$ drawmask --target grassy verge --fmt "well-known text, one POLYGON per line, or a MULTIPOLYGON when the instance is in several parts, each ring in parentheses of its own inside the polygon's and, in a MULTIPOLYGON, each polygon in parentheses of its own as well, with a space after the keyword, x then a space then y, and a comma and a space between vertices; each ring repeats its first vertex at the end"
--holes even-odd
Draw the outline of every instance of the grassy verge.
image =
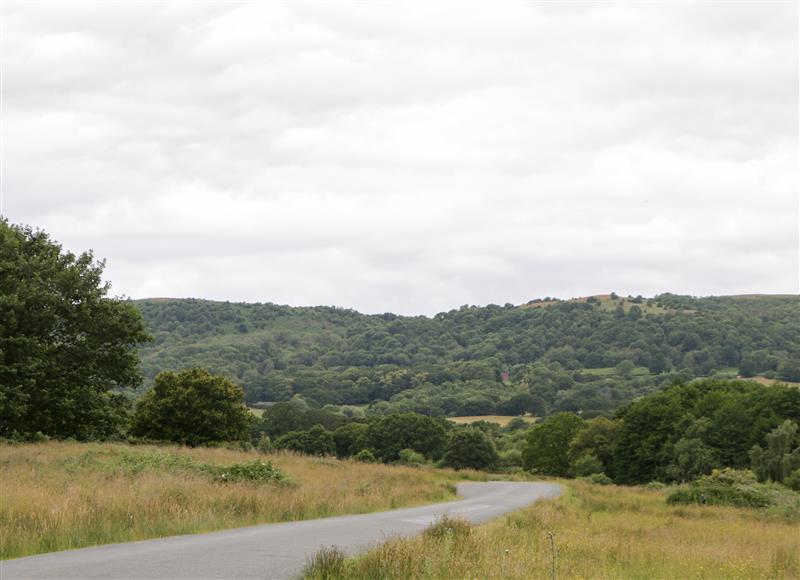
MULTIPOLYGON (((220 449, 51 442, 38 444, 0 446, 0 559, 81 547, 259 524, 374 511, 453 499, 453 482, 463 477, 451 471, 368 464, 282 454, 263 455, 220 449), (267 462, 278 468, 276 473, 267 462)), ((473 473, 463 475, 479 479, 483 476, 473 473)))
POLYGON ((800 575, 800 554, 797 522, 754 510, 705 506, 668 506, 665 491, 593 485, 581 482, 568 482, 568 493, 557 500, 542 502, 485 525, 470 527, 458 522, 445 521, 435 525, 426 533, 414 539, 391 541, 358 558, 345 559, 330 551, 323 554, 307 572, 308 577, 349 578, 550 578, 553 560, 549 533, 553 534, 555 549, 555 571, 558 578, 707 578, 711 579, 796 578, 800 575))

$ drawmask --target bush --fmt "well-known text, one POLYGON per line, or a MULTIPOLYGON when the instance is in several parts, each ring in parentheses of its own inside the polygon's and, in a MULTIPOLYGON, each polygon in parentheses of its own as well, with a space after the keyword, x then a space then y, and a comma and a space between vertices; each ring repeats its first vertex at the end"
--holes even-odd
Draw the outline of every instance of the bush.
POLYGON ((292 431, 278 438, 275 442, 275 447, 282 449, 286 449, 309 455, 335 455, 336 449, 333 434, 319 425, 316 425, 307 431, 292 431))
POLYGON ((355 460, 366 463, 376 463, 377 459, 375 455, 371 450, 367 449, 362 449, 357 453, 353 456, 355 460))
POLYGON ((573 469, 576 476, 581 477, 590 476, 596 474, 603 474, 604 468, 603 464, 595 455, 584 455, 575 462, 573 469))
POLYGON ((426 461, 423 455, 411 449, 402 449, 399 453, 399 458, 397 462, 398 464, 410 466, 419 466, 425 464, 426 461))
POLYGON ((424 530, 423 535, 426 538, 438 541, 449 539, 461 539, 465 538, 470 534, 471 528, 470 523, 461 518, 448 515, 443 515, 434 523, 424 530))
POLYGON ((344 575, 346 556, 338 547, 323 547, 308 561, 303 571, 302 578, 308 578, 321 579, 340 578, 344 575))
POLYGON ((740 507, 763 508, 772 504, 771 498, 768 487, 757 483, 755 475, 749 470, 739 470, 726 468, 713 470, 711 474, 702 477, 688 486, 680 488, 668 496, 667 500, 668 504, 692 504, 727 505, 740 507))
POLYGON ((171 441, 192 446, 217 442, 245 440, 248 436, 253 417, 243 403, 243 390, 226 377, 214 375, 203 369, 189 369, 178 372, 164 371, 155 378, 155 386, 142 397, 137 404, 132 427, 132 435, 171 441))
POLYGON ((791 489, 796 492, 800 492, 800 469, 797 469, 784 479, 784 484, 791 489))
POLYGON ((590 483, 601 485, 611 485, 614 483, 612 479, 603 473, 593 473, 587 476, 577 478, 590 483))
POLYGON ((256 449, 261 453, 269 453, 272 449, 272 443, 270 437, 266 433, 262 433, 256 445, 256 449))
POLYGON ((458 469, 470 468, 475 469, 491 469, 497 464, 499 457, 491 438, 481 431, 473 428, 468 428, 454 431, 448 440, 443 459, 445 465, 458 469))
POLYGON ((218 480, 225 482, 239 482, 243 481, 254 482, 287 482, 288 478, 285 472, 268 461, 264 462, 258 459, 252 461, 236 463, 226 466, 214 466, 209 470, 217 476, 218 480))
POLYGON ((691 484, 675 491, 666 498, 669 505, 678 504, 723 505, 740 507, 761 508, 768 507, 771 503, 769 495, 757 486, 742 486, 708 485, 691 484))

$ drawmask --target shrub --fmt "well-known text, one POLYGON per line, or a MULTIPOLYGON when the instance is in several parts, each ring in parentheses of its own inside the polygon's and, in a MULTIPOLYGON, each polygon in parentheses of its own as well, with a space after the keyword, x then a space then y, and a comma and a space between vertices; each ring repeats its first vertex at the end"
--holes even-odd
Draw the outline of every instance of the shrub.
POLYGON ((404 465, 411 466, 417 466, 425 464, 425 457, 421 454, 411 449, 402 449, 399 453, 399 458, 397 463, 404 465))
POLYGON ((288 477, 281 469, 275 466, 270 461, 264 462, 258 459, 255 459, 251 461, 236 463, 225 466, 213 466, 208 470, 216 476, 219 481, 228 482, 239 482, 243 481, 254 482, 288 482, 288 477))
POLYGON ((316 425, 307 431, 292 431, 278 438, 275 442, 275 447, 282 449, 286 449, 310 455, 334 455, 336 451, 333 435, 330 431, 325 430, 321 425, 316 425))
POLYGON ((155 379, 155 386, 139 400, 133 419, 132 434, 136 436, 172 441, 192 446, 216 442, 245 440, 248 436, 253 417, 244 405, 242 389, 224 376, 214 375, 203 369, 188 369, 179 372, 163 371, 155 379))
POLYGON ((613 480, 604 473, 593 473, 589 475, 579 478, 580 480, 595 484, 602 485, 613 485, 613 480))
POLYGON ((272 449, 272 443, 270 437, 266 433, 262 433, 256 445, 256 449, 261 453, 269 453, 272 449))
POLYGON ((338 548, 334 546, 330 547, 323 547, 308 561, 303 571, 302 578, 308 578, 320 579, 339 578, 343 577, 344 574, 346 555, 338 548))
POLYGON ((767 507, 771 504, 770 497, 761 489, 757 487, 714 485, 703 485, 694 484, 678 489, 667 497, 667 504, 680 504, 723 505, 741 507, 762 508, 767 507))
POLYGON ((357 453, 353 456, 355 460, 366 463, 376 463, 377 459, 375 455, 371 450, 367 449, 362 449, 357 453))
POLYGON ((790 474, 790 475, 786 477, 783 483, 792 490, 796 492, 800 492, 800 469, 797 469, 790 474))
POLYGON ((461 518, 445 514, 423 531, 423 536, 430 539, 439 541, 447 539, 461 539, 465 538, 470 534, 471 528, 469 522, 461 518))
POLYGON ((603 474, 603 464, 595 455, 584 455, 576 460, 573 468, 576 476, 583 477, 590 476, 596 474, 603 474))
POLYGON ((454 431, 448 440, 443 459, 445 465, 458 469, 470 468, 475 469, 491 469, 496 465, 499 459, 497 452, 491 438, 481 431, 471 428, 454 431))

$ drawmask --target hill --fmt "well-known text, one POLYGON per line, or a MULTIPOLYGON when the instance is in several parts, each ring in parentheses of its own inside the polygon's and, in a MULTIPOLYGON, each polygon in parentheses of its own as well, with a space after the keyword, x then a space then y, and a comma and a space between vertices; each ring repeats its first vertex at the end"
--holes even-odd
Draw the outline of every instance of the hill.
POLYGON ((367 315, 335 307, 296 307, 165 298, 135 301, 156 340, 141 350, 143 370, 149 382, 159 370, 199 366, 231 376, 244 387, 248 402, 286 400, 297 394, 319 405, 369 405, 368 412, 417 411, 432 415, 539 414, 560 410, 588 413, 606 413, 633 399, 678 381, 706 375, 762 375, 772 379, 800 381, 800 296, 742 296, 698 298, 665 294, 649 298, 610 295, 567 300, 534 300, 522 306, 509 305, 467 306, 432 316, 367 315))

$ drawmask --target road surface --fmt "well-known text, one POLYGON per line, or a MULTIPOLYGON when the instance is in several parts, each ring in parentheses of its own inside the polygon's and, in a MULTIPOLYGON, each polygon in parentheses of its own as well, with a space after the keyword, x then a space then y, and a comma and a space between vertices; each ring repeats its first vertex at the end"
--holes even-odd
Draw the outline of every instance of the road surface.
POLYGON ((147 579, 290 578, 299 574, 308 559, 323 546, 335 546, 352 555, 393 537, 415 535, 444 514, 461 516, 476 524, 525 506, 539 499, 557 497, 561 492, 559 485, 543 483, 497 482, 458 484, 458 492, 464 499, 449 502, 383 512, 256 526, 196 535, 189 535, 87 548, 4 561, 0 562, 0 580, 13 580, 25 578, 72 579, 147 579))

